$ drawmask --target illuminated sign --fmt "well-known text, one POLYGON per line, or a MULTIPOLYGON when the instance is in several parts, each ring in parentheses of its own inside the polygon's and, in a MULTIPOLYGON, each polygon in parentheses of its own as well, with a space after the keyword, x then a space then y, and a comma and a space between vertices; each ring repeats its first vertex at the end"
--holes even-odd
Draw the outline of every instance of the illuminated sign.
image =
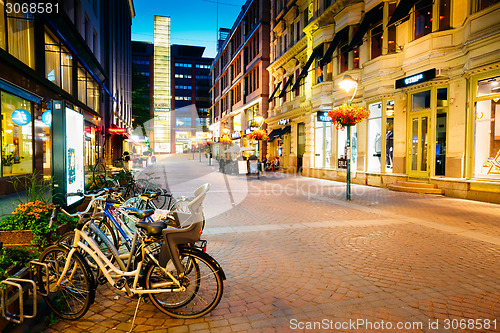
POLYGON ((29 124, 31 121, 31 116, 30 112, 24 109, 15 109, 11 114, 11 119, 16 125, 23 126, 29 124))
POLYGON ((122 134, 127 133, 127 132, 126 128, 109 128, 108 131, 109 133, 114 134, 122 134))
POLYGON ((285 125, 289 123, 290 121, 290 119, 280 119, 278 122, 279 125, 285 125))
POLYGON ((317 121, 320 122, 331 122, 331 119, 328 114, 328 111, 318 111, 317 114, 317 121))
POLYGON ((231 139, 237 139, 241 137, 241 132, 238 131, 236 132, 231 133, 231 139))
POLYGON ((435 68, 404 78, 395 81, 395 88, 397 89, 406 87, 434 79, 436 76, 436 70, 435 68))
MULTIPOLYGON (((65 122, 66 128, 66 193, 74 193, 78 191, 84 191, 84 184, 85 180, 84 169, 84 120, 83 115, 66 107, 66 118, 65 122)), ((68 196, 66 204, 69 206, 81 200, 80 196, 68 196)))
POLYGON ((51 110, 47 110, 42 114, 41 119, 42 121, 45 125, 50 126, 52 122, 52 112, 51 110))

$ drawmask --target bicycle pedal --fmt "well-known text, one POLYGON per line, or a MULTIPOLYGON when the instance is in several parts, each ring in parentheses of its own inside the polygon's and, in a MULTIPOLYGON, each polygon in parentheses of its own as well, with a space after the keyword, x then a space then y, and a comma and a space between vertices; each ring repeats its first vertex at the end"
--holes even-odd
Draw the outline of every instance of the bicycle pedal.
POLYGON ((97 281, 99 285, 103 285, 107 283, 107 280, 105 276, 103 275, 97 277, 97 281))

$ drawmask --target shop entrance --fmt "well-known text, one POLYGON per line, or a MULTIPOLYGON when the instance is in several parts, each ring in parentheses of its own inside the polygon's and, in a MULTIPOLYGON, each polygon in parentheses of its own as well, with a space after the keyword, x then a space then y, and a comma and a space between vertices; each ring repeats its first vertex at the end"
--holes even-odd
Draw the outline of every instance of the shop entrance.
POLYGON ((408 132, 409 136, 408 140, 409 144, 408 149, 408 173, 409 177, 420 178, 429 178, 429 162, 430 140, 430 118, 431 112, 430 111, 415 112, 410 114, 408 128, 408 132))

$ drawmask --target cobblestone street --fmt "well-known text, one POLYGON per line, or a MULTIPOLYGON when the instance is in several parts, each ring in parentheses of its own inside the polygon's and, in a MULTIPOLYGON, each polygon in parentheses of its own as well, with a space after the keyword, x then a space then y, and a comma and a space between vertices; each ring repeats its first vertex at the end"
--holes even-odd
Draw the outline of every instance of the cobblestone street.
MULTIPOLYGON (((353 185, 353 201, 347 203, 344 198, 345 183, 334 182, 281 174, 266 174, 259 179, 230 176, 225 179, 205 162, 191 161, 193 177, 168 183, 170 187, 189 189, 208 181, 212 186, 205 204, 208 219, 204 234, 208 242, 207 250, 221 265, 227 276, 222 301, 214 311, 201 319, 183 320, 169 318, 148 302, 140 305, 134 328, 135 332, 274 332, 300 331, 309 328, 311 332, 325 328, 337 332, 500 332, 500 206, 437 196, 393 192, 386 189, 353 185), (221 209, 228 194, 234 204, 227 209, 221 209)), ((75 322, 60 320, 44 332, 129 332, 137 301, 106 286, 99 286, 95 303, 83 318, 75 322)), ((177 171, 173 158, 164 160, 151 169, 158 173, 165 164, 169 178, 177 171)))

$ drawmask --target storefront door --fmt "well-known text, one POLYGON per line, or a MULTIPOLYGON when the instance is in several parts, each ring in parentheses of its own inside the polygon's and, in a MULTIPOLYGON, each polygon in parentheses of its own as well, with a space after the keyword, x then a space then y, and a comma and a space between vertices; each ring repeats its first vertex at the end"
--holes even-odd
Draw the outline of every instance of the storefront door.
POLYGON ((408 129, 409 138, 408 139, 408 173, 409 177, 422 178, 429 178, 429 168, 430 134, 430 111, 424 111, 422 112, 415 112, 410 114, 408 129))

